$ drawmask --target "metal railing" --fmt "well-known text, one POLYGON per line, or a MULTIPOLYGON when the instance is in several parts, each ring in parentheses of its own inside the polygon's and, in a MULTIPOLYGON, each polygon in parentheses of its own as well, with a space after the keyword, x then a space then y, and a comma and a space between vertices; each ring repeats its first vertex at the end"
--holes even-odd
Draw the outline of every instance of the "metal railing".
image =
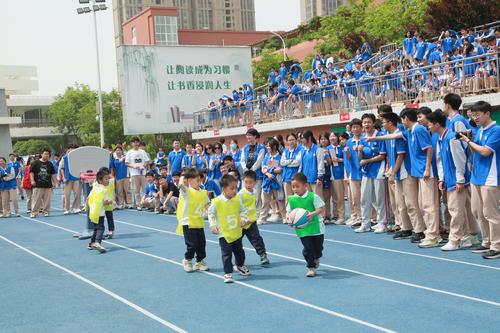
POLYGON ((22 119, 22 121, 21 123, 16 126, 18 127, 46 127, 51 126, 50 121, 47 119, 39 118, 41 119, 22 119))
POLYGON ((465 96, 500 91, 498 65, 498 53, 489 53, 481 55, 443 63, 435 65, 424 66, 411 69, 387 72, 381 75, 374 75, 357 80, 350 78, 338 80, 335 84, 327 86, 303 84, 299 93, 294 94, 267 96, 259 96, 252 101, 244 101, 231 104, 224 104, 209 109, 205 108, 194 113, 194 131, 200 131, 247 126, 252 126, 256 124, 311 117, 331 115, 335 114, 372 109, 384 103, 390 104, 395 103, 405 104, 422 103, 438 100, 448 93, 452 92, 465 96))

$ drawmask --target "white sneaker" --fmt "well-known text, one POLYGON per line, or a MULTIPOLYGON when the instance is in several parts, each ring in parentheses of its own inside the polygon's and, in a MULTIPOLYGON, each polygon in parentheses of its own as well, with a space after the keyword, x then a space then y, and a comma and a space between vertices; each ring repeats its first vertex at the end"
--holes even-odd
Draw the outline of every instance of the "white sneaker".
POLYGON ((64 211, 63 215, 69 215, 70 213, 70 211, 66 211, 68 210, 64 211))
POLYGON ((78 214, 82 211, 79 209, 75 209, 71 212, 74 214, 78 214))
POLYGON ((456 242, 449 240, 445 245, 441 247, 441 250, 444 251, 454 251, 460 249, 460 244, 456 242))
POLYGON ((108 251, 99 243, 97 242, 91 244, 91 248, 94 249, 98 250, 100 253, 104 253, 108 251))
POLYGON ((32 213, 30 214, 30 218, 35 218, 38 216, 36 214, 32 213))
POLYGON ((333 222, 335 225, 344 225, 347 223, 343 220, 345 219, 340 218, 333 222))
POLYGON ((225 274, 224 277, 224 283, 233 283, 233 281, 232 274, 225 274))
POLYGON ((467 248, 471 248, 473 245, 473 244, 470 238, 468 238, 466 239, 461 241, 459 245, 461 249, 462 248, 467 249, 467 248))
POLYGON ((271 217, 267 219, 267 222, 270 223, 274 223, 281 222, 281 218, 277 214, 273 214, 272 216, 271 214, 271 217))
POLYGON ((355 229, 355 232, 358 233, 362 233, 369 232, 371 231, 371 227, 368 225, 361 225, 359 228, 355 229))
POLYGON ((142 207, 137 207, 137 211, 142 211, 142 207))
POLYGON ((261 225, 266 224, 266 221, 262 220, 258 219, 260 220, 257 220, 256 224, 257 222, 257 225, 261 225))
POLYGON ((209 268, 206 263, 202 260, 200 261, 195 263, 195 269, 201 271, 208 271, 209 269, 209 268))
POLYGON ((193 272, 193 267, 192 262, 191 260, 183 259, 182 263, 185 271, 189 273, 192 272, 193 272))
POLYGON ((354 222, 354 220, 350 218, 346 220, 345 224, 349 226, 351 226, 354 222))
POLYGON ((306 277, 312 277, 316 276, 316 269, 314 268, 308 268, 308 270, 306 274, 306 277))
POLYGON ((43 216, 45 217, 49 217, 49 213, 44 213, 43 216))
POLYGON ((385 225, 381 224, 379 225, 377 225, 374 229, 374 233, 379 234, 387 232, 387 227, 385 225))

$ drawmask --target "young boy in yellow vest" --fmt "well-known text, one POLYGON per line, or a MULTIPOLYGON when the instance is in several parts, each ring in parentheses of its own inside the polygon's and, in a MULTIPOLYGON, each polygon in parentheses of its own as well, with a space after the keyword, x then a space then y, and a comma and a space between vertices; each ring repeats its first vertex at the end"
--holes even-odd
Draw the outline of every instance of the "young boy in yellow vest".
POLYGON ((308 191, 308 184, 306 176, 301 173, 296 173, 292 179, 292 190, 294 195, 288 197, 287 214, 287 220, 289 217, 289 213, 296 208, 302 208, 308 211, 308 225, 304 228, 296 228, 295 230, 303 245, 303 255, 307 263, 308 271, 306 277, 314 277, 316 274, 316 270, 319 266, 323 248, 324 236, 324 225, 322 219, 325 204, 319 196, 312 192, 308 191))
POLYGON ((104 228, 105 206, 113 203, 109 198, 107 187, 109 184, 109 174, 104 170, 99 170, 96 175, 96 179, 97 183, 94 185, 87 199, 86 208, 89 213, 90 220, 95 224, 91 241, 89 245, 89 249, 95 249, 104 254, 106 250, 101 244, 103 238, 104 228))
POLYGON ((250 275, 249 269, 244 265, 245 259, 245 254, 242 243, 243 227, 246 223, 246 212, 240 198, 237 194, 238 190, 238 180, 230 175, 225 175, 221 178, 220 183, 222 190, 222 194, 213 200, 208 212, 210 227, 213 234, 219 235, 219 243, 221 248, 224 271, 224 283, 233 283, 232 273, 233 273, 232 255, 234 254, 237 271, 244 276, 250 275))
POLYGON ((199 172, 194 168, 186 169, 179 181, 179 185, 180 197, 178 203, 176 215, 178 220, 178 226, 176 232, 179 234, 183 234, 186 246, 185 256, 183 262, 184 270, 189 273, 195 270, 208 271, 209 269, 204 260, 206 256, 206 240, 204 230, 205 223, 204 220, 204 214, 210 202, 208 198, 207 190, 200 190, 201 182, 199 172), (192 261, 196 253, 196 263, 193 269, 192 261))
POLYGON ((109 239, 113 238, 115 228, 114 221, 113 211, 114 207, 115 195, 115 178, 111 176, 111 171, 106 167, 99 169, 108 173, 109 177, 109 183, 106 187, 108 194, 108 198, 111 203, 104 206, 105 212, 106 220, 108 224, 108 234, 105 235, 105 238, 109 239))
POLYGON ((264 242, 262 237, 259 232, 257 224, 255 223, 257 219, 256 204, 256 195, 254 189, 256 184, 257 176, 253 170, 247 170, 243 175, 243 186, 239 193, 243 206, 246 212, 248 222, 246 224, 243 228, 243 235, 247 237, 247 238, 255 249, 261 260, 261 265, 269 265, 269 260, 267 256, 264 242))

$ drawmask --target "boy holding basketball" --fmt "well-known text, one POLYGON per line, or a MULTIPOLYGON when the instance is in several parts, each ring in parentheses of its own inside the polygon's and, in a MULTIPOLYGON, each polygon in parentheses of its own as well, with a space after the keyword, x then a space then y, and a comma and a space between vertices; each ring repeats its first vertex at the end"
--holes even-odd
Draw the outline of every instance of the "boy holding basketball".
POLYGON ((243 227, 247 223, 246 218, 246 213, 240 198, 237 193, 238 180, 230 175, 225 175, 221 178, 220 183, 222 190, 222 194, 213 200, 208 212, 210 227, 213 234, 219 235, 219 243, 221 248, 224 271, 224 283, 233 283, 232 274, 233 270, 232 259, 234 253, 236 264, 236 268, 241 275, 245 276, 250 275, 249 269, 244 265, 245 259, 245 254, 242 243, 243 227))
POLYGON ((312 192, 308 192, 308 184, 306 176, 301 173, 296 173, 292 179, 292 190, 294 195, 288 197, 287 214, 287 219, 293 219, 292 224, 293 226, 299 216, 294 216, 293 211, 298 208, 302 208, 309 212, 307 216, 308 223, 295 228, 296 234, 300 238, 303 245, 303 255, 307 263, 308 271, 306 277, 314 277, 319 266, 322 255, 324 238, 324 226, 322 218, 324 214, 324 208, 325 204, 319 196, 312 192))
POLYGON ((206 190, 200 190, 201 183, 200 176, 196 168, 189 168, 183 174, 179 181, 180 197, 178 202, 176 214, 178 221, 178 225, 176 233, 183 234, 186 246, 185 256, 183 262, 184 270, 189 273, 195 270, 208 271, 209 269, 204 260, 206 256, 206 240, 204 230, 205 223, 204 220, 204 214, 209 204, 209 198, 206 190), (196 263, 193 270, 192 262, 196 253, 196 263))
POLYGON ((248 222, 246 224, 243 228, 243 235, 247 237, 247 238, 255 249, 261 260, 261 265, 269 265, 269 260, 267 256, 264 242, 262 236, 260 235, 256 221, 257 221, 256 200, 255 187, 257 179, 257 174, 252 170, 247 170, 243 175, 243 187, 238 193, 241 199, 241 201, 246 212, 248 222))

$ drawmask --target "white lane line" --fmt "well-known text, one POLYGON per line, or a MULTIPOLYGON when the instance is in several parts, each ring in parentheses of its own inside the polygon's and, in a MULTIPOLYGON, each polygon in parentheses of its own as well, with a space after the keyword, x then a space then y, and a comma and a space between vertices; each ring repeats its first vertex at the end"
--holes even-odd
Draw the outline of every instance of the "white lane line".
POLYGON ((64 274, 70 275, 79 280, 93 287, 124 304, 130 307, 149 318, 176 332, 183 333, 188 333, 185 330, 161 318, 136 304, 111 291, 71 270, 52 261, 3 236, 0 234, 0 239, 33 256, 62 271, 66 273, 64 274))
MULTIPOLYGON (((346 245, 382 251, 386 252, 395 253, 412 256, 449 262, 482 268, 496 270, 500 271, 500 267, 491 266, 482 264, 473 263, 465 261, 452 259, 441 257, 409 252, 387 248, 373 246, 350 242, 335 240, 336 239, 325 238, 326 242, 336 243, 346 245)), ((282 232, 265 229, 259 227, 259 231, 270 233, 296 237, 296 234, 292 233, 282 232)), ((128 210, 140 213, 147 213, 153 215, 153 213, 148 212, 144 211, 140 212, 135 210, 128 210)), ((172 220, 168 220, 169 222, 172 220)))
MULTIPOLYGON (((345 268, 321 263, 322 266, 363 276, 401 285, 428 291, 438 293, 482 303, 500 307, 500 303, 475 297, 452 292, 411 283, 363 272, 345 268)), ((115 222, 139 228, 182 237, 182 236, 170 231, 151 227, 143 226, 120 220, 114 220, 115 222)), ((301 262, 306 262, 302 259, 272 252, 268 252, 268 254, 290 260, 301 262)), ((218 244, 218 242, 207 239, 208 243, 218 244)), ((256 251, 252 248, 245 247, 245 250, 252 251, 256 251)))
MULTIPOLYGON (((347 320, 382 332, 391 333, 396 333, 396 331, 379 326, 344 314, 334 311, 309 303, 297 299, 262 288, 255 286, 251 284, 239 281, 233 281, 235 283, 271 296, 315 310, 322 312, 329 315, 347 320)), ((150 257, 155 259, 182 267, 182 263, 163 257, 135 249, 109 241, 105 241, 105 243, 133 252, 150 257)), ((73 230, 55 225, 35 219, 26 217, 23 218, 42 224, 73 233, 76 233, 73 230)), ((217 274, 210 272, 200 272, 219 279, 223 279, 223 277, 217 274)))

